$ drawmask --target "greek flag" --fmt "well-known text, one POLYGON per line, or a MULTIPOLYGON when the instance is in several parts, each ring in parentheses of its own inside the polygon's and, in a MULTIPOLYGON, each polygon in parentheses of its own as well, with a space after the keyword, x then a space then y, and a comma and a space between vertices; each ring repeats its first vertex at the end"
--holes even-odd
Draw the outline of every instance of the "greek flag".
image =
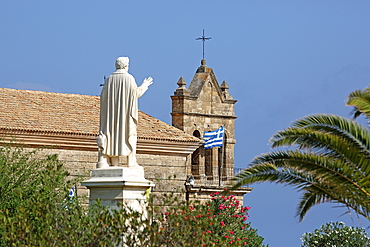
POLYGON ((224 127, 223 125, 222 127, 214 131, 209 132, 205 132, 204 135, 203 140, 205 141, 204 148, 205 150, 211 148, 215 147, 222 146, 223 143, 224 127))
POLYGON ((74 200, 75 194, 75 187, 72 187, 70 191, 69 190, 69 194, 70 202, 72 202, 73 198, 74 200))

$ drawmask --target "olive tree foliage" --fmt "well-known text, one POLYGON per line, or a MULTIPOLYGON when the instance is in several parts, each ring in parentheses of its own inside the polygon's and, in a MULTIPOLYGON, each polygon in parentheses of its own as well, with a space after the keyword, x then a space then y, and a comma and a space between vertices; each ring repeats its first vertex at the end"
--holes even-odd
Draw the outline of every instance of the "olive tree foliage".
POLYGON ((109 210, 98 203, 91 207, 83 207, 79 198, 72 199, 68 196, 70 188, 80 181, 70 180, 66 171, 56 155, 46 156, 40 155, 38 151, 28 151, 22 148, 10 146, 0 146, 0 246, 138 246, 223 246, 227 245, 240 246, 262 246, 263 238, 257 235, 256 231, 246 221, 248 208, 244 207, 231 196, 213 195, 209 203, 203 204, 199 202, 189 203, 183 200, 184 196, 174 193, 149 197, 146 215, 122 205, 116 210, 109 210))
POLYGON ((339 247, 366 247, 370 246, 370 239, 367 234, 364 228, 344 226, 346 225, 342 222, 331 222, 326 224, 315 230, 311 233, 307 233, 303 234, 302 238, 302 247, 328 247, 332 246, 339 247))
POLYGON ((70 200, 68 193, 75 181, 67 180, 68 173, 58 160, 56 155, 42 156, 37 150, 27 151, 20 147, 16 147, 9 145, 0 147, 0 189, 1 193, 0 202, 0 232, 1 236, 0 243, 1 246, 78 246, 74 244, 80 241, 88 246, 88 242, 93 243, 95 238, 88 239, 93 236, 89 229, 84 228, 84 224, 89 224, 92 218, 86 217, 86 211, 76 202, 70 200))

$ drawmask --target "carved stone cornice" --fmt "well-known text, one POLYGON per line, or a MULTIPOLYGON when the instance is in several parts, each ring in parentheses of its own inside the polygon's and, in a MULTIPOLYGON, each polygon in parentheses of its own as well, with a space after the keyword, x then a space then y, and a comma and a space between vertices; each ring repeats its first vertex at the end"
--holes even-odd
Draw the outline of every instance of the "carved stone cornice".
MULTIPOLYGON (((23 130, 1 129, 0 127, 0 143, 7 143, 24 145, 27 147, 38 148, 42 147, 54 149, 76 150, 85 151, 96 151, 97 153, 96 135, 76 133, 64 133, 41 131, 27 131, 23 130)), ((199 147, 200 143, 195 142, 177 141, 155 140, 139 137, 137 145, 137 153, 140 154, 173 155, 180 156, 186 156, 192 153, 199 147)))
POLYGON ((172 117, 173 116, 180 115, 197 116, 209 117, 213 118, 211 117, 218 118, 228 118, 235 119, 238 117, 236 116, 229 116, 225 115, 211 114, 198 113, 188 112, 171 112, 172 117))

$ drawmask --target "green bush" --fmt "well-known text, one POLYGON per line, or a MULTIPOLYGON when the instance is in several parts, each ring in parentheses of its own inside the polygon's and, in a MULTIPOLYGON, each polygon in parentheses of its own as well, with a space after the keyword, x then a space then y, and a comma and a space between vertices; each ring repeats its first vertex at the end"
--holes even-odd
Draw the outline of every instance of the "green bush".
POLYGON ((71 201, 68 196, 68 192, 76 182, 67 178, 68 173, 57 158, 57 155, 41 156, 37 150, 27 151, 20 147, 12 147, 9 145, 0 147, 0 190, 1 194, 0 201, 0 246, 97 246, 99 242, 112 239, 111 235, 105 236, 103 231, 102 222, 106 222, 110 215, 101 210, 99 215, 102 220, 98 222, 96 215, 88 214, 87 210, 81 206, 78 200, 71 201))
POLYGON ((320 229, 316 229, 313 233, 305 233, 302 237, 302 247, 327 247, 331 246, 340 247, 366 247, 370 246, 370 239, 367 235, 366 231, 362 228, 345 226, 344 222, 331 222, 321 226, 320 229))

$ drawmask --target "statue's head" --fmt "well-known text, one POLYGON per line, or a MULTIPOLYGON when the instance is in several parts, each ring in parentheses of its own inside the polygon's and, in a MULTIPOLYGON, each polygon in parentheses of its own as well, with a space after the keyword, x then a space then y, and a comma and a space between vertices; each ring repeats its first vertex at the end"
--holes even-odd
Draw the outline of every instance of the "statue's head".
POLYGON ((116 69, 128 69, 129 62, 129 58, 127 57, 120 57, 116 59, 115 65, 116 69))

